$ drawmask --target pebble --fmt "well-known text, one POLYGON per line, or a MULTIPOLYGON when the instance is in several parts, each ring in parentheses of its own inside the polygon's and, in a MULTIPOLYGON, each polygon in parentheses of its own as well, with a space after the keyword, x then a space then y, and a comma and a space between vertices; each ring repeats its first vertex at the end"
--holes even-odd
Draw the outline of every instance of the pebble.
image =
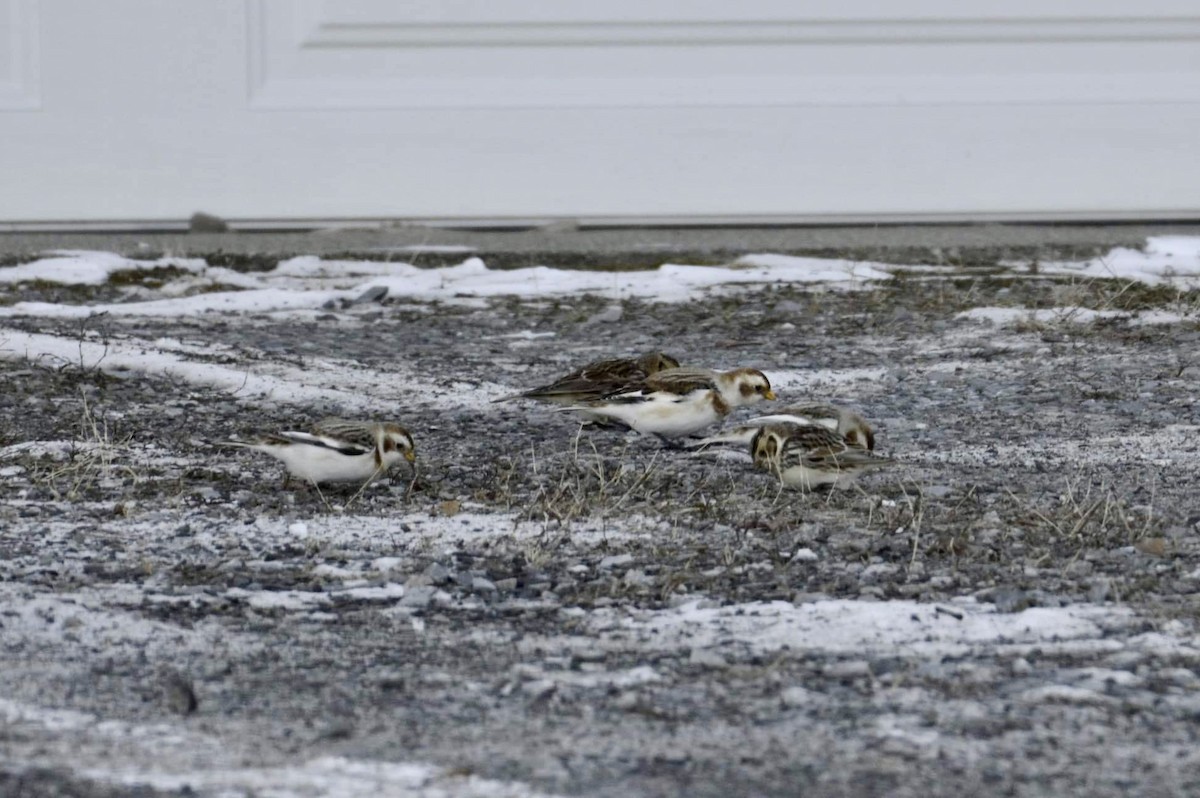
POLYGON ((388 295, 388 287, 382 286, 371 286, 351 301, 350 305, 355 305, 380 302, 388 295))
POLYGON ((633 556, 629 554, 621 554, 617 555, 610 555, 603 558, 598 565, 599 568, 604 570, 611 569, 633 562, 633 556))
POLYGON ((780 691, 780 703, 786 708, 792 708, 811 707, 815 702, 815 694, 803 686, 795 685, 785 688, 780 691))
POLYGON ((865 660, 848 660, 828 664, 822 670, 823 675, 844 681, 851 681, 871 678, 872 674, 869 662, 865 660))
POLYGON ((691 649, 688 660, 689 664, 695 665, 708 668, 724 668, 728 666, 728 662, 724 655, 712 648, 707 648, 695 647, 691 649))
POLYGON ((427 607, 432 603, 437 592, 437 589, 429 585, 416 585, 410 586, 406 582, 405 589, 405 593, 398 603, 398 606, 421 608, 427 607))

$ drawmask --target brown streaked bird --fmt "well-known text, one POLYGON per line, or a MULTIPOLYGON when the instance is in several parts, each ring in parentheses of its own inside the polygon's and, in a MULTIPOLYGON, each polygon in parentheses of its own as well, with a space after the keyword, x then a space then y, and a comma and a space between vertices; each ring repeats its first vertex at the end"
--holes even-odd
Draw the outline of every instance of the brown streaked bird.
POLYGON ((598 399, 667 369, 679 367, 679 363, 675 358, 660 352, 650 352, 637 357, 604 359, 591 362, 553 382, 518 394, 502 397, 493 401, 498 402, 521 398, 566 405, 598 399))
POLYGON ((726 445, 744 447, 764 425, 774 423, 792 423, 804 425, 817 425, 843 435, 849 443, 871 451, 875 448, 874 431, 861 415, 847 408, 827 403, 812 402, 788 405, 771 414, 753 418, 704 438, 686 442, 687 447, 703 449, 713 446, 726 445))
POLYGON ((365 483, 382 477, 394 465, 402 460, 413 463, 416 458, 414 441, 410 433, 397 423, 326 418, 314 425, 311 433, 292 431, 263 434, 249 441, 229 440, 220 443, 263 452, 283 462, 287 470, 284 482, 286 488, 293 476, 316 485, 327 483, 365 483))
POLYGON ((892 460, 873 454, 860 444, 850 442, 845 436, 818 424, 798 424, 790 422, 776 422, 763 425, 750 441, 750 452, 756 466, 774 472, 787 487, 810 491, 825 486, 845 487, 867 469, 893 464, 892 460))
POLYGON ((733 408, 775 398, 768 379, 762 372, 751 368, 740 368, 725 372, 694 368, 674 368, 662 371, 597 400, 565 409, 615 421, 639 432, 671 439, 694 433, 718 421, 730 413, 733 408))

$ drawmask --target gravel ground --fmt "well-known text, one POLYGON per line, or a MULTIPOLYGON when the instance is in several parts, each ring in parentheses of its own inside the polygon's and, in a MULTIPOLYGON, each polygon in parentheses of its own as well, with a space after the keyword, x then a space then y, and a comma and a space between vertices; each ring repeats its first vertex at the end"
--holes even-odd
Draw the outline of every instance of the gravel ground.
MULTIPOLYGON (((864 290, 749 288, 674 305, 589 298, 340 305, 320 314, 211 315, 194 318, 4 319, 0 339, 23 331, 81 341, 80 359, 0 359, 0 794, 7 796, 226 795, 1064 795, 1180 795, 1200 790, 1199 497, 1200 297, 1108 281, 1076 282, 970 268, 946 277, 913 273, 864 290), (697 365, 756 365, 773 378, 784 400, 829 399, 852 404, 877 425, 878 449, 898 462, 845 491, 814 495, 785 492, 736 456, 697 456, 618 432, 581 430, 570 416, 519 402, 489 404, 488 397, 541 383, 590 358, 658 349, 697 365), (228 435, 303 425, 325 414, 354 411, 336 397, 364 379, 417 438, 421 469, 361 490, 280 489, 281 468, 270 459, 213 445, 228 435), (208 387, 171 375, 112 369, 81 346, 169 351, 186 361, 257 373, 308 375, 330 398, 317 400, 208 387), (997 324, 958 316, 977 306, 1125 310, 1131 316, 1087 320, 1067 312, 997 324), (903 646, 854 637, 872 607, 890 607, 915 633, 903 646), (967 627, 983 616, 1009 631, 975 641, 967 627), (1176 324, 1141 323, 1162 308, 1184 315, 1176 324), (1050 616, 1073 619, 1049 635, 1036 630, 1050 616), (845 642, 806 638, 810 629, 837 630, 845 642)), ((123 286, 63 290, 30 284, 8 298, 74 302, 122 295, 123 286)))

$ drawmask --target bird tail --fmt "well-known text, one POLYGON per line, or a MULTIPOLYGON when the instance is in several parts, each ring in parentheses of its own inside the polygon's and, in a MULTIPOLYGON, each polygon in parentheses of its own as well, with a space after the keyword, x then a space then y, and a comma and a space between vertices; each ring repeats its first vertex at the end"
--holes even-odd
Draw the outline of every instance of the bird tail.
POLYGON ((740 427, 703 438, 686 439, 680 442, 686 448, 701 450, 714 446, 744 446, 749 444, 758 428, 744 429, 740 427))

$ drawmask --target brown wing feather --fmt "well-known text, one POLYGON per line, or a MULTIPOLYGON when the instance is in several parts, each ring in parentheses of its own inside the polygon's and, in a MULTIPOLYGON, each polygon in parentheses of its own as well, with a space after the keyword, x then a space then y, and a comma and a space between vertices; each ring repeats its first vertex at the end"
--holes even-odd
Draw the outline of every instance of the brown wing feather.
POLYGON ((592 362, 551 383, 522 393, 519 397, 571 403, 594 398, 599 398, 626 390, 632 385, 639 385, 647 378, 666 367, 677 365, 677 361, 662 353, 650 353, 636 358, 612 358, 592 362))
POLYGON ((378 425, 373 422, 356 421, 334 417, 327 417, 315 423, 312 428, 312 434, 326 436, 370 448, 375 448, 377 441, 376 433, 378 425))
POLYGON ((630 390, 642 390, 647 392, 662 391, 683 395, 696 390, 718 390, 716 379, 717 373, 707 369, 687 368, 674 368, 665 370, 648 377, 637 386, 631 386, 630 390))

